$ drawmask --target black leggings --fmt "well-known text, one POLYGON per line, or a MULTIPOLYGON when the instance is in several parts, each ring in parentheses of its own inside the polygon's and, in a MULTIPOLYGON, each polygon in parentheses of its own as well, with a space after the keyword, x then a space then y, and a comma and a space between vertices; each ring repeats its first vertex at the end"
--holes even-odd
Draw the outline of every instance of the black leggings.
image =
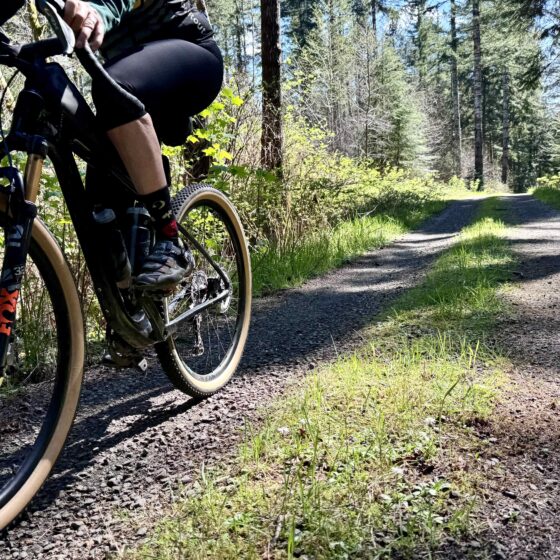
MULTIPOLYGON (((218 94, 223 80, 223 60, 219 49, 213 39, 197 44, 180 39, 165 39, 148 43, 110 62, 106 67, 110 75, 125 89, 137 97, 145 105, 145 111, 137 107, 123 111, 117 109, 111 99, 113 93, 93 83, 92 92, 99 120, 104 130, 110 130, 138 119, 147 112, 151 115, 159 139, 168 145, 180 145, 185 142, 188 130, 188 118, 208 107, 218 94)), ((133 203, 134 197, 101 169, 87 168, 86 189, 91 203, 107 205, 115 209, 120 214, 133 203)))
POLYGON ((214 41, 210 40, 197 44, 180 39, 164 39, 145 44, 108 63, 105 70, 126 90, 138 98, 145 105, 145 112, 123 112, 115 107, 103 89, 94 82, 92 86, 92 93, 100 123, 105 130, 110 130, 142 117, 146 112, 151 115, 157 133, 161 141, 169 145, 181 145, 185 140, 188 129, 188 117, 195 115, 210 105, 219 93, 223 78, 223 60, 219 49, 214 41))

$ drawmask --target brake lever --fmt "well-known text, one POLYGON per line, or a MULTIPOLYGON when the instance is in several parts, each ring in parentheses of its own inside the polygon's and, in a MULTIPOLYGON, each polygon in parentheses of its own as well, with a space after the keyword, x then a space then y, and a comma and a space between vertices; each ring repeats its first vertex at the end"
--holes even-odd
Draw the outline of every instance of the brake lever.
POLYGON ((60 54, 71 55, 75 47, 75 36, 73 31, 63 19, 64 7, 65 4, 63 0, 36 0, 36 4, 38 9, 47 19, 61 42, 63 47, 63 52, 60 54))
POLYGON ((88 74, 105 90, 106 94, 113 104, 117 112, 121 111, 126 114, 132 114, 136 115, 145 111, 144 105, 133 95, 127 91, 110 76, 92 50, 88 41, 83 48, 75 49, 75 34, 63 19, 65 0, 35 0, 38 9, 46 16, 61 42, 64 49, 63 54, 70 55, 75 51, 76 56, 88 74))

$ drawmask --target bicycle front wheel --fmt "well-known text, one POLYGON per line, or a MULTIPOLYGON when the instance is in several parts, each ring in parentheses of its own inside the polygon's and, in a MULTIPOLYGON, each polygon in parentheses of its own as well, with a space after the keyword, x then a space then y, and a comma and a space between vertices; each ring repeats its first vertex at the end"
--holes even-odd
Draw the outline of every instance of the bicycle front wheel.
POLYGON ((174 199, 174 211, 178 222, 188 231, 227 278, 227 285, 204 253, 187 241, 195 259, 196 265, 194 271, 171 297, 164 299, 164 314, 167 321, 171 321, 186 311, 211 299, 229 288, 227 297, 208 307, 193 318, 183 322, 178 331, 156 347, 160 363, 173 384, 180 390, 192 396, 199 397, 211 395, 221 388, 230 380, 240 361, 248 334, 251 311, 251 272, 249 252, 240 220, 234 207, 223 193, 207 185, 192 185, 182 190, 174 199))
MULTIPOLYGON (((80 303, 72 275, 56 241, 41 222, 36 219, 27 264, 20 291, 16 317, 12 331, 7 367, 0 375, 0 531, 10 524, 25 508, 44 483, 63 447, 74 418, 81 388, 84 357, 84 333, 80 303)), ((4 227, 8 219, 0 210, 0 226, 4 227)), ((0 250, 0 263, 3 258, 3 241, 0 250)))

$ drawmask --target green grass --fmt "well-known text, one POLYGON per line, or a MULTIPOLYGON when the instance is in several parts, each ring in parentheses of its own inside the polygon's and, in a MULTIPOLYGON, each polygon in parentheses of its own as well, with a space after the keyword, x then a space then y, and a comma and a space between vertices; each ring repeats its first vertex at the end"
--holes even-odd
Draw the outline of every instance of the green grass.
POLYGON ((498 294, 515 265, 503 234, 505 227, 495 218, 501 202, 488 198, 476 223, 464 230, 457 243, 439 259, 423 284, 407 294, 365 335, 369 342, 358 352, 312 374, 269 410, 265 422, 256 426, 247 426, 244 441, 232 466, 203 471, 194 489, 176 503, 171 514, 160 522, 148 545, 126 554, 127 558, 144 559, 333 558, 373 558, 430 557, 448 537, 460 538, 469 532, 469 517, 476 503, 470 474, 450 466, 462 461, 475 462, 481 444, 472 434, 471 427, 489 417, 503 379, 498 358, 482 337, 506 309, 498 294))
POLYGON ((308 279, 322 274, 345 263, 368 250, 372 250, 385 245, 393 239, 418 225, 430 216, 443 210, 446 204, 443 200, 424 200, 415 207, 369 217, 360 218, 344 222, 332 229, 311 235, 301 240, 297 245, 284 250, 272 248, 254 254, 252 258, 253 264, 253 288, 256 296, 299 285, 308 279))
POLYGON ((401 299, 393 312, 393 323, 399 329, 407 327, 426 330, 427 332, 444 331, 466 334, 472 339, 483 336, 491 327, 496 315, 505 311, 504 304, 496 289, 510 278, 513 265, 513 256, 507 241, 502 237, 506 226, 497 218, 506 204, 496 197, 490 197, 483 201, 480 211, 474 223, 463 230, 459 241, 438 260, 421 286, 408 292, 401 299))
POLYGON ((560 189, 552 187, 542 186, 544 187, 538 187, 531 191, 532 195, 543 202, 557 209, 560 209, 560 189))

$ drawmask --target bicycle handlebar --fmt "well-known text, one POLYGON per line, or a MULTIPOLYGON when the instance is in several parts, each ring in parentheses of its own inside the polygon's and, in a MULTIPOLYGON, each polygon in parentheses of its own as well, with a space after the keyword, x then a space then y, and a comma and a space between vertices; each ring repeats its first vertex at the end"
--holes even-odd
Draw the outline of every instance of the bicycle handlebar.
MULTIPOLYGON (((57 49, 56 39, 40 41, 19 47, 3 44, 0 53, 0 63, 18 66, 14 61, 25 63, 24 61, 38 57, 45 58, 57 55, 70 55, 74 52, 84 69, 97 83, 100 89, 105 89, 105 96, 111 101, 118 111, 135 116, 144 111, 144 105, 134 96, 125 90, 107 73, 87 42, 83 49, 75 49, 75 35, 71 28, 63 19, 65 0, 35 0, 38 10, 44 14, 57 37, 59 44, 57 49), (7 55, 2 56, 2 49, 7 55)), ((21 0, 16 0, 6 12, 0 11, 0 22, 4 13, 12 12, 14 7, 21 0)), ((1 3, 7 0, 0 0, 1 3)))
POLYGON ((65 2, 64 0, 36 0, 37 9, 46 17, 61 43, 63 50, 61 54, 70 55, 74 51, 75 45, 75 36, 73 31, 63 18, 65 2))
POLYGON ((134 96, 122 88, 106 71, 92 50, 87 40, 83 49, 75 49, 75 34, 63 18, 65 0, 36 0, 36 4, 39 10, 44 13, 60 40, 64 49, 64 54, 70 55, 74 51, 79 61, 88 74, 98 83, 100 88, 105 88, 108 99, 124 113, 137 114, 144 111, 144 105, 134 96))

